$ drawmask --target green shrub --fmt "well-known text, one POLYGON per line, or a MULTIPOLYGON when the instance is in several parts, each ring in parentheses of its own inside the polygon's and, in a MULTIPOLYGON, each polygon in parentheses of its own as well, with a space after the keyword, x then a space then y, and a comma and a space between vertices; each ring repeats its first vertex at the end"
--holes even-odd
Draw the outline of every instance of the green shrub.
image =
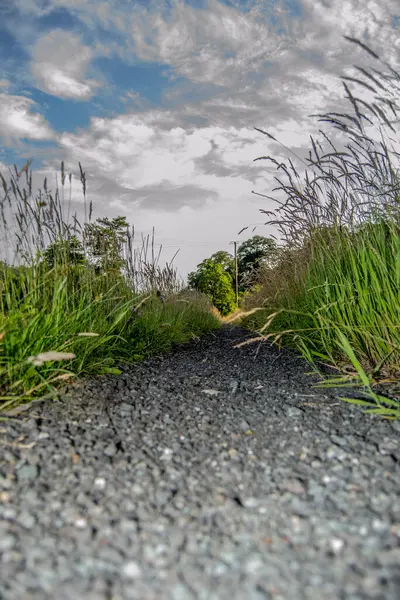
POLYGON ((235 298, 235 294, 233 290, 232 279, 231 275, 225 270, 221 264, 215 262, 211 259, 205 259, 198 267, 197 271, 189 274, 188 279, 190 285, 197 290, 207 295, 211 300, 214 306, 219 310, 222 315, 227 315, 236 308, 235 298))

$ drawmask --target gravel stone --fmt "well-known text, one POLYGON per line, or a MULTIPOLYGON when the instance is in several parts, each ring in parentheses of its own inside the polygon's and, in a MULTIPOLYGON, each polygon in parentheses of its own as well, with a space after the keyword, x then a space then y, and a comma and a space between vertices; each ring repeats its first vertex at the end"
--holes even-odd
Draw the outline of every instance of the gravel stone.
POLYGON ((0 598, 6 600, 237 600, 398 600, 400 595, 400 425, 363 412, 359 407, 341 402, 338 397, 356 392, 312 387, 319 377, 306 375, 311 367, 295 353, 261 342, 235 348, 236 343, 252 338, 250 331, 226 325, 221 330, 134 365, 121 365, 122 376, 103 376, 75 384, 61 394, 59 402, 39 402, 3 424, 2 460, 0 464, 0 598))
POLYGON ((130 562, 125 563, 122 568, 122 576, 127 579, 135 579, 141 576, 142 570, 140 566, 137 562, 132 561, 128 561, 130 562))
POLYGON ((29 481, 34 480, 36 479, 38 474, 38 470, 36 466, 32 465, 25 465, 18 469, 17 474, 18 479, 22 482, 25 481, 29 481))

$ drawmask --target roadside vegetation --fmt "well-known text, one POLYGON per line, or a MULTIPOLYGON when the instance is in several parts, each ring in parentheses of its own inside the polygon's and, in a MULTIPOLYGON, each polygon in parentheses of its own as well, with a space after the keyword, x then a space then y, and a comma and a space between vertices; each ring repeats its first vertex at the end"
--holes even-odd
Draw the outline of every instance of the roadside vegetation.
MULTIPOLYGON (((279 205, 269 222, 278 228, 282 241, 275 266, 263 264, 257 273, 257 283, 242 304, 241 324, 269 340, 295 348, 321 372, 325 372, 324 386, 364 386, 365 399, 344 399, 365 406, 366 410, 390 418, 400 418, 400 173, 395 167, 399 154, 388 147, 398 119, 396 100, 399 90, 400 75, 356 39, 346 38, 367 51, 375 62, 383 64, 388 72, 382 74, 376 69, 359 69, 360 78, 343 77, 343 85, 354 114, 330 113, 316 116, 323 122, 330 124, 348 138, 344 151, 339 151, 321 130, 326 146, 311 138, 312 150, 306 164, 312 171, 313 179, 307 169, 303 185, 291 159, 289 165, 279 164, 273 157, 265 156, 255 160, 271 160, 285 175, 287 183, 275 178, 286 199, 273 199, 279 205), (350 83, 361 86, 375 93, 374 101, 369 103, 353 94, 349 88, 350 83), (381 141, 377 142, 367 135, 365 126, 373 126, 380 132, 381 141), (327 378, 323 365, 329 365, 335 369, 337 376, 327 378)), ((258 130, 271 138, 267 132, 258 130)))
MULTIPOLYGON (((279 205, 275 211, 261 209, 280 233, 278 238, 255 235, 238 246, 236 256, 222 250, 203 260, 188 277, 188 286, 179 280, 171 261, 162 268, 154 251, 154 237, 143 239, 141 249, 134 248, 134 231, 122 216, 92 220, 92 205, 86 201, 86 177, 79 163, 85 211, 84 225, 67 212, 72 204, 64 201, 65 171, 61 163, 62 196, 50 193, 44 180, 44 192, 33 198, 29 162, 12 176, 10 184, 0 175, 5 197, 0 205, 2 242, 8 250, 8 258, 0 263, 0 413, 47 393, 55 395, 57 388, 75 377, 119 373, 119 364, 142 359, 219 327, 224 322, 236 323, 256 333, 253 342, 263 339, 294 348, 301 353, 322 376, 322 386, 364 387, 365 399, 343 398, 387 418, 400 418, 400 177, 394 163, 399 154, 384 140, 396 132, 397 112, 396 98, 400 76, 360 41, 347 37, 388 69, 389 73, 359 68, 360 77, 343 77, 343 85, 354 114, 327 113, 316 117, 338 130, 347 142, 340 152, 321 130, 322 141, 311 139, 312 149, 307 160, 303 184, 290 158, 288 166, 267 155, 254 160, 272 161, 287 179, 286 183, 276 177, 283 200, 265 196, 279 205), (348 85, 356 84, 376 94, 371 104, 353 94, 348 85), (381 134, 379 143, 367 135, 366 128, 372 126, 381 134), (19 181, 25 173, 27 189, 20 190, 19 181), (338 373, 328 377, 326 366, 338 373)), ((279 143, 268 131, 256 130, 279 143)))
POLYGON ((61 163, 62 195, 48 191, 46 179, 36 198, 32 194, 32 177, 29 160, 20 172, 11 173, 10 183, 0 174, 4 195, 0 207, 1 213, 0 232, 3 248, 7 249, 7 259, 0 261, 0 412, 17 411, 20 404, 48 394, 54 396, 58 388, 77 377, 105 374, 118 374, 122 363, 137 361, 220 327, 220 315, 206 295, 189 289, 180 281, 171 263, 161 268, 159 264, 161 248, 157 256, 154 250, 154 234, 142 239, 140 248, 134 248, 134 232, 123 217, 92 219, 92 206, 86 202, 86 177, 79 163, 86 217, 84 224, 80 224, 75 214, 68 218, 71 203, 64 200, 65 171, 61 163), (20 190, 20 179, 25 174, 27 186, 20 190))
POLYGON ((274 239, 256 235, 239 245, 236 258, 227 251, 218 251, 197 265, 197 270, 188 274, 188 282, 190 287, 207 295, 223 316, 229 315, 238 308, 248 292, 253 289, 261 265, 271 266, 275 264, 278 250, 277 244, 274 239), (238 293, 236 298, 236 287, 238 293))

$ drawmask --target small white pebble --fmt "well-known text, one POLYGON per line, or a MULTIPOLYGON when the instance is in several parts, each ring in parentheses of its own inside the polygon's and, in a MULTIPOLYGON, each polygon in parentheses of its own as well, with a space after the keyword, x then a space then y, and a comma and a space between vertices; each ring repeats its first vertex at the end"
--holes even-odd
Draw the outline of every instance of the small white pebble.
POLYGON ((130 561, 123 566, 122 571, 123 575, 127 578, 131 579, 135 579, 141 575, 141 571, 140 567, 136 562, 132 561, 130 561))
POLYGON ((248 558, 247 559, 244 565, 244 570, 245 568, 246 573, 250 574, 254 574, 254 575, 262 573, 262 572, 265 568, 265 564, 262 559, 261 556, 257 555, 253 555, 248 558))
POLYGON ((87 525, 87 523, 86 519, 82 518, 78 518, 75 522, 75 526, 80 529, 84 529, 87 525))
POLYGON ((102 477, 97 477, 94 482, 94 486, 99 489, 104 489, 106 486, 106 480, 102 477))
POLYGON ((344 545, 344 541, 338 538, 333 538, 331 541, 331 548, 334 553, 337 554, 343 549, 344 545))
POLYGON ((16 511, 14 508, 10 507, 6 507, 3 511, 3 513, 2 515, 5 520, 14 520, 16 517, 16 511))
POLYGON ((251 497, 247 497, 249 498, 244 498, 242 499, 242 503, 245 508, 250 508, 248 509, 255 508, 259 505, 259 500, 258 502, 257 498, 251 497))
POLYGON ((328 475, 324 475, 322 479, 325 484, 326 484, 330 483, 331 479, 328 475))
POLYGON ((227 565, 226 565, 222 563, 217 563, 213 568, 213 574, 215 577, 219 577, 224 574, 225 574, 228 568, 227 565))
POLYGON ((374 531, 378 532, 382 532, 388 529, 388 525, 384 522, 378 519, 374 519, 372 523, 372 527, 374 531))
POLYGON ((297 516, 292 516, 291 518, 292 526, 294 531, 297 532, 301 529, 301 519, 297 516))
POLYGON ((368 531, 368 530, 367 526, 363 525, 359 528, 359 534, 363 536, 367 535, 368 531))
POLYGON ((163 452, 164 455, 171 455, 173 451, 169 448, 165 448, 163 452))

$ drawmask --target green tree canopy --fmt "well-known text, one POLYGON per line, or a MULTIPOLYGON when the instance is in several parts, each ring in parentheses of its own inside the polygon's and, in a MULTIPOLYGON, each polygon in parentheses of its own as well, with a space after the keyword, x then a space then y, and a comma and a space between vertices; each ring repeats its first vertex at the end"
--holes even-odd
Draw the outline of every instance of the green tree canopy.
POLYGON ((122 253, 123 247, 128 238, 129 225, 124 216, 117 216, 111 220, 107 218, 99 218, 93 223, 86 223, 84 230, 84 238, 87 249, 97 269, 101 271, 120 270, 124 263, 122 253))
POLYGON ((85 263, 85 256, 83 246, 77 236, 73 235, 68 239, 60 240, 49 245, 43 253, 42 255, 48 268, 51 269, 57 264, 67 264, 71 266, 76 265, 81 265, 85 263))
POLYGON ((256 235, 242 243, 238 248, 237 252, 239 279, 239 286, 242 291, 248 287, 252 278, 264 263, 272 267, 278 255, 278 246, 274 239, 256 235))
POLYGON ((234 275, 234 270, 235 266, 234 262, 234 258, 229 252, 220 250, 211 255, 210 259, 215 263, 221 265, 224 271, 228 273, 233 279, 234 275))
POLYGON ((209 297, 216 308, 220 311, 222 315, 227 315, 235 309, 235 297, 232 284, 232 277, 223 267, 221 263, 217 262, 212 258, 208 258, 201 262, 196 271, 188 274, 188 282, 191 287, 204 293, 209 297))

